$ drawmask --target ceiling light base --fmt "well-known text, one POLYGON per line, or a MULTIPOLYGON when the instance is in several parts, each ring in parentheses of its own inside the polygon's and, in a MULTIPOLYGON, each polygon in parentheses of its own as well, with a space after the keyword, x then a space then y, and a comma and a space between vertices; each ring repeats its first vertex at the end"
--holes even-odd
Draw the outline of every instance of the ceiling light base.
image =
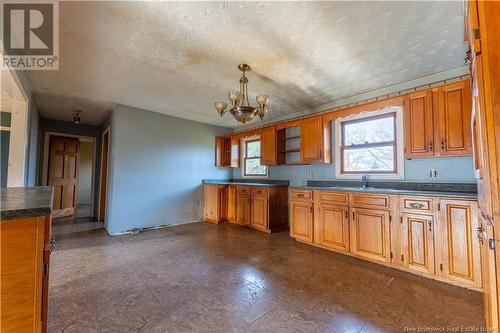
POLYGON ((238 67, 239 70, 243 72, 248 71, 252 70, 251 69, 251 67, 249 65, 245 64, 239 64, 238 67))

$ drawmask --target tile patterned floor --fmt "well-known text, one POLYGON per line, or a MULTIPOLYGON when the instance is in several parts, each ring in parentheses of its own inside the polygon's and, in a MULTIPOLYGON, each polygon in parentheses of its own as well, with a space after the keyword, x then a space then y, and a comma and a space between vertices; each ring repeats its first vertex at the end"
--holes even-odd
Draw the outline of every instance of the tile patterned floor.
POLYGON ((269 235, 236 226, 195 223, 133 235, 111 237, 101 228, 103 224, 85 219, 55 221, 53 229, 58 243, 52 257, 50 281, 49 312, 49 332, 308 332, 402 332, 404 327, 475 326, 483 325, 481 294, 298 243, 292 240, 284 233, 269 235))

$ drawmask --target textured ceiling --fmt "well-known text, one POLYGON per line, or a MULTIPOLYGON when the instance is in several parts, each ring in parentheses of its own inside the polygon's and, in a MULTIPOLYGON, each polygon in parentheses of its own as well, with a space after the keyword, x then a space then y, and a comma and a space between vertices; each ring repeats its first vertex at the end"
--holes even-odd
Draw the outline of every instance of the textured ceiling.
POLYGON ((213 107, 214 101, 227 100, 227 91, 238 87, 239 72, 235 66, 242 61, 252 66, 249 76, 250 101, 254 104, 256 94, 270 94, 269 117, 276 117, 313 108, 349 96, 462 66, 465 49, 463 38, 463 5, 462 1, 440 2, 404 2, 60 2, 60 71, 30 71, 29 77, 35 88, 37 101, 43 116, 70 121, 73 108, 83 109, 82 122, 100 124, 116 103, 128 105, 197 121, 236 128, 236 121, 228 115, 219 119, 213 107))

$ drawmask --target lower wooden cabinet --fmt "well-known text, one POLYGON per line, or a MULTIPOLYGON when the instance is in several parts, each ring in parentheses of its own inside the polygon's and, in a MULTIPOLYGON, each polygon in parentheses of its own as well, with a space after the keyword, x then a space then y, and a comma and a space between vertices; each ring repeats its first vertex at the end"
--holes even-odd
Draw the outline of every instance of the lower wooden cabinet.
POLYGON ((2 259, 0 265, 0 297, 1 301, 0 316, 0 326, 1 332, 47 332, 48 296, 49 263, 52 243, 51 232, 51 216, 47 215, 13 220, 0 220, 0 250, 2 254, 2 259))
POLYGON ((236 209, 237 205, 236 199, 237 195, 236 186, 234 185, 229 185, 227 188, 227 218, 229 222, 235 223, 236 221, 236 209))
POLYGON ((440 269, 446 279, 455 281, 463 285, 479 288, 481 288, 481 267, 479 243, 475 234, 478 229, 478 216, 477 205, 468 201, 450 200, 440 200, 440 233, 442 236, 441 242, 442 246, 442 261, 440 264, 440 269))
MULTIPOLYGON (((478 291, 484 290, 482 280, 495 273, 494 269, 482 268, 481 257, 484 265, 488 262, 494 266, 494 250, 489 249, 478 240, 478 232, 486 230, 486 226, 479 229, 477 201, 435 197, 373 194, 366 193, 299 189, 290 189, 290 236, 296 240, 320 247, 382 264, 478 291)), ((493 238, 492 225, 488 224, 490 235, 482 238, 493 238)), ((485 293, 488 284, 485 279, 484 283, 485 293)), ((498 314, 498 309, 489 312, 498 314)), ((490 292, 496 296, 496 290, 490 292)), ((495 287, 492 282, 491 291, 495 287)), ((493 282, 496 278, 489 278, 493 282)))
POLYGON ((354 208, 352 210, 351 233, 351 252, 355 255, 377 261, 390 262, 390 244, 389 221, 390 215, 388 211, 370 209, 354 208))
POLYGON ((204 219, 209 222, 214 223, 219 223, 224 222, 227 218, 227 187, 223 185, 213 184, 204 184, 204 219))
POLYGON ((251 203, 251 220, 250 225, 251 227, 259 230, 264 231, 269 230, 268 198, 265 196, 261 196, 253 195, 251 203))
POLYGON ((433 275, 435 271, 434 230, 434 220, 432 215, 424 215, 412 213, 402 213, 402 242, 403 252, 401 260, 404 266, 412 270, 433 275))
POLYGON ((311 242, 313 241, 313 203, 305 201, 291 201, 290 206, 290 233, 291 237, 301 240, 311 242))
POLYGON ((329 204, 320 203, 318 208, 319 212, 317 222, 317 237, 316 242, 324 247, 330 248, 334 250, 345 252, 349 252, 349 207, 329 204))
POLYGON ((236 208, 236 223, 242 225, 250 225, 251 209, 251 192, 247 192, 239 190, 237 191, 236 208))

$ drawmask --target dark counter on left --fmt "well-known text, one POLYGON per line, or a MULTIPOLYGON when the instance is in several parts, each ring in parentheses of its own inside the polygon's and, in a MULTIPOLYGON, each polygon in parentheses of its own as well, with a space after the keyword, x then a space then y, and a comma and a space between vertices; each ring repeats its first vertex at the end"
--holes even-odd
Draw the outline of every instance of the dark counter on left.
POLYGON ((0 220, 6 220, 19 219, 39 216, 50 215, 52 208, 52 202, 53 192, 52 187, 44 186, 42 187, 32 187, 2 188, 0 191, 0 220))

